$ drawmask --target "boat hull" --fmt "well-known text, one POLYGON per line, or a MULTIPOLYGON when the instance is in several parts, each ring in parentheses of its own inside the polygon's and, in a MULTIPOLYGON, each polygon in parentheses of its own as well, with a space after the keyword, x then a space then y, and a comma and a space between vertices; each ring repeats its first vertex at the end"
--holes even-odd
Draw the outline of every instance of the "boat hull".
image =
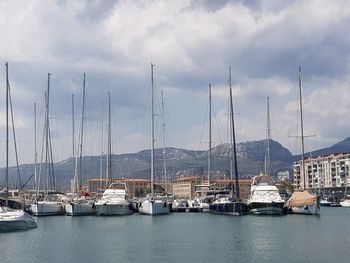
POLYGON ((2 210, 0 213, 0 231, 16 231, 32 229, 37 227, 37 225, 33 217, 32 217, 27 213, 21 210, 2 210))
POLYGON ((78 202, 71 202, 66 204, 65 205, 65 214, 70 216, 89 215, 96 215, 96 208, 93 202, 86 202, 82 203, 78 202))
POLYGON ((259 202, 253 202, 249 204, 249 212, 253 214, 260 215, 280 215, 284 214, 284 202, 263 202, 265 203, 259 202))
POLYGON ((63 205, 61 202, 51 201, 40 201, 33 204, 32 203, 30 208, 33 215, 38 216, 58 215, 63 215, 64 213, 63 205))
POLYGON ((247 213, 248 209, 247 205, 241 202, 228 202, 230 203, 218 204, 211 204, 209 208, 209 212, 213 214, 230 215, 235 216, 239 216, 247 213))
POLYGON ((320 213, 320 208, 318 204, 311 204, 313 205, 296 206, 292 206, 291 209, 293 214, 297 214, 314 215, 319 215, 320 213))
POLYGON ((142 202, 139 207, 139 212, 140 214, 149 215, 162 215, 169 214, 170 212, 169 204, 166 203, 166 201, 152 201, 146 200, 142 202))
POLYGON ((95 205, 96 207, 97 215, 106 215, 104 216, 113 215, 128 215, 132 213, 132 212, 130 209, 130 205, 128 204, 110 204, 106 203, 104 204, 100 204, 96 203, 95 205))
POLYGON ((346 200, 341 202, 340 201, 340 205, 343 207, 345 207, 350 208, 350 200, 346 200))

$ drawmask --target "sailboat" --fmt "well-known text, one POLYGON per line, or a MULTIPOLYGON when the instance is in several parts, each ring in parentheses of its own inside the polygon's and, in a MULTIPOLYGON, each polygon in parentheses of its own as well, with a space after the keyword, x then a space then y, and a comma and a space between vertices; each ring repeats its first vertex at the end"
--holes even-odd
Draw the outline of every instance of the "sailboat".
POLYGON ((297 214, 320 215, 320 208, 319 197, 312 194, 307 190, 306 179, 305 169, 304 156, 304 139, 303 122, 302 99, 302 85, 301 72, 301 68, 299 67, 298 75, 299 83, 299 101, 300 109, 301 143, 301 172, 303 179, 303 189, 300 191, 295 191, 287 202, 287 208, 293 212, 291 213, 297 214))
POLYGON ((222 195, 223 196, 218 195, 214 202, 209 206, 209 211, 214 214, 218 214, 229 215, 237 216, 245 214, 248 210, 247 205, 241 201, 240 196, 238 177, 237 158, 236 149, 235 128, 234 124, 233 103, 232 97, 231 70, 231 66, 229 69, 229 90, 230 112, 230 155, 230 168, 231 182, 233 181, 233 167, 232 160, 233 158, 235 177, 235 196, 234 193, 233 184, 231 183, 231 189, 230 193, 222 195))
POLYGON ((36 228, 37 226, 36 222, 32 216, 20 209, 13 209, 8 206, 9 181, 9 157, 8 159, 9 151, 9 117, 8 113, 9 109, 9 104, 10 88, 8 76, 8 64, 6 61, 5 65, 6 71, 6 165, 5 172, 6 184, 5 195, 6 193, 5 200, 5 204, 0 203, 0 231, 29 230, 27 229, 36 228))
POLYGON ((37 190, 34 202, 31 204, 30 209, 33 214, 37 216, 56 215, 64 215, 64 209, 63 204, 59 196, 55 194, 55 183, 53 169, 52 153, 51 138, 49 118, 49 107, 50 85, 50 73, 48 73, 47 91, 45 91, 45 119, 44 132, 42 152, 39 173, 39 177, 36 186, 37 190), (40 188, 42 184, 45 185, 43 192, 40 188), (44 179, 43 173, 43 165, 45 170, 45 178, 44 179), (43 164, 44 151, 45 153, 45 161, 43 164), (40 180, 45 179, 45 183, 40 180))
POLYGON ((209 84, 208 92, 209 94, 209 100, 208 121, 209 125, 208 126, 209 130, 208 135, 209 135, 208 139, 208 166, 207 183, 204 183, 199 185, 195 185, 195 195, 193 200, 189 200, 188 202, 190 207, 193 207, 198 209, 203 212, 208 212, 210 207, 210 203, 214 201, 216 191, 211 189, 210 183, 211 169, 211 163, 212 155, 211 157, 212 149, 212 140, 211 131, 212 133, 211 126, 211 115, 212 111, 211 109, 212 103, 211 88, 211 84, 209 84))
POLYGON ((270 174, 271 173, 270 156, 270 143, 271 139, 270 130, 270 124, 269 101, 269 97, 267 97, 267 114, 266 125, 267 123, 266 136, 267 146, 265 158, 265 174, 261 174, 253 178, 251 186, 251 194, 248 202, 250 213, 261 215, 280 215, 284 214, 284 208, 285 202, 280 195, 278 189, 275 185, 273 180, 270 174))
MULTIPOLYGON (((97 215, 127 215, 132 213, 130 207, 130 203, 128 199, 126 183, 122 181, 114 182, 109 185, 104 192, 101 199, 94 203, 97 211, 97 215)), ((106 171, 108 182, 112 182, 111 169, 111 119, 110 96, 110 92, 108 92, 108 139, 107 137, 108 143, 107 164, 106 171)))
POLYGON ((169 214, 170 210, 169 205, 164 197, 154 194, 154 145, 155 141, 154 122, 155 113, 154 112, 154 81, 153 74, 154 64, 151 63, 151 192, 141 203, 139 207, 139 213, 147 215, 156 215, 169 214))
MULTIPOLYGON (((80 133, 79 152, 79 156, 80 157, 76 156, 76 160, 74 176, 73 187, 73 198, 65 204, 65 211, 66 215, 74 216, 79 215, 92 215, 96 214, 96 210, 94 205, 94 201, 89 196, 85 195, 81 195, 79 192, 79 182, 82 178, 82 161, 83 139, 84 123, 85 113, 84 108, 85 110, 85 72, 83 75, 82 105, 81 110, 81 122, 80 133), (77 163, 79 159, 79 164, 77 163)), ((73 109, 73 145, 74 143, 74 107, 73 109)), ((74 145, 73 147, 73 153, 74 151, 74 145)), ((72 103, 73 107, 75 105, 72 103)))

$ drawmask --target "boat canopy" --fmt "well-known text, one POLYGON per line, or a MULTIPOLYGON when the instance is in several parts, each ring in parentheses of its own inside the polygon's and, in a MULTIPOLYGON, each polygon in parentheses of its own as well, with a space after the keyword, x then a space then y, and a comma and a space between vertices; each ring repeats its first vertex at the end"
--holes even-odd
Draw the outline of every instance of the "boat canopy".
POLYGON ((312 194, 305 190, 306 191, 298 192, 294 192, 288 201, 288 205, 289 207, 296 206, 310 205, 314 204, 317 200, 317 196, 312 195, 312 194))

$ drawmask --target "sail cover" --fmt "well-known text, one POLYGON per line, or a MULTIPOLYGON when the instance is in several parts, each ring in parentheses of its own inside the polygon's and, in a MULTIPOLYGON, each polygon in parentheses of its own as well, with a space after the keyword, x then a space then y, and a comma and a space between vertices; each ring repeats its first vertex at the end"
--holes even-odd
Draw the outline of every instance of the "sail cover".
POLYGON ((308 191, 304 190, 306 191, 298 192, 294 192, 288 201, 288 207, 298 206, 311 205, 315 203, 318 197, 311 194, 308 191))

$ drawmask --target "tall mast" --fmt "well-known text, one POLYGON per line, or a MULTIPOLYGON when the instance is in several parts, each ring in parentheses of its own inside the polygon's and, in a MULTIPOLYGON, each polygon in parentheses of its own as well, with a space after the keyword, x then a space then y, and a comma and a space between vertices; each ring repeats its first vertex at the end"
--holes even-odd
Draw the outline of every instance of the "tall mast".
POLYGON ((300 66, 298 71, 299 85, 299 95, 300 113, 300 118, 301 136, 301 170, 303 178, 303 188, 304 190, 307 188, 306 185, 305 170, 304 151, 304 136, 303 123, 303 119, 302 100, 302 79, 301 72, 301 68, 300 66))
POLYGON ((270 152, 270 145, 271 135, 270 122, 270 118, 269 101, 269 97, 267 97, 267 105, 266 130, 266 134, 267 146, 265 160, 265 173, 266 175, 270 175, 270 157, 271 159, 270 152))
POLYGON ((100 152, 101 150, 100 163, 100 188, 102 188, 102 179, 103 175, 102 177, 103 171, 103 124, 104 126, 103 121, 103 104, 101 104, 101 145, 100 152))
POLYGON ((45 157, 46 175, 46 190, 48 193, 49 187, 49 169, 50 171, 49 164, 49 155, 50 157, 49 150, 49 100, 50 82, 50 73, 48 73, 47 87, 46 98, 46 112, 45 138, 45 146, 46 144, 45 151, 45 157))
POLYGON ((34 101, 34 184, 36 189, 38 183, 37 172, 37 134, 36 113, 36 104, 34 101))
POLYGON ((165 119, 164 102, 163 91, 161 91, 162 105, 162 120, 163 138, 163 163, 164 179, 164 183, 167 190, 167 174, 166 157, 166 148, 165 131, 165 119))
POLYGON ((155 65, 151 63, 151 192, 153 196, 154 191, 153 187, 154 175, 154 145, 155 141, 154 128, 154 84, 153 69, 155 65))
POLYGON ((72 94, 72 160, 74 176, 72 190, 73 193, 76 193, 76 189, 77 165, 77 161, 75 157, 75 120, 74 103, 74 94, 72 94))
POLYGON ((209 141, 208 158, 208 185, 210 185, 210 181, 211 167, 211 151, 212 145, 211 122, 211 84, 209 84, 209 141))
POLYGON ((85 114, 84 116, 85 110, 85 73, 83 73, 83 85, 82 100, 82 104, 81 109, 82 107, 81 118, 81 123, 80 143, 79 147, 80 152, 79 157, 79 171, 78 175, 79 175, 77 182, 78 186, 80 186, 80 181, 78 180, 82 180, 82 160, 83 142, 83 138, 84 124, 84 120, 85 114))
POLYGON ((240 192, 238 178, 237 158, 236 149, 235 129, 234 122, 233 103, 232 94, 232 88, 231 71, 231 67, 229 67, 229 77, 230 95, 230 112, 231 118, 232 136, 232 140, 233 144, 232 146, 233 150, 234 166, 235 177, 236 193, 237 198, 240 199, 240 192))
POLYGON ((111 115, 110 98, 110 92, 108 92, 108 123, 107 140, 107 144, 108 142, 107 149, 107 162, 106 173, 109 183, 111 183, 111 178, 112 180, 111 173, 111 115))
POLYGON ((6 166, 5 170, 6 184, 6 198, 5 205, 8 206, 8 200, 9 182, 9 176, 8 171, 9 161, 8 157, 9 147, 9 118, 8 114, 9 102, 9 88, 8 69, 8 62, 5 62, 6 72, 6 166))
MULTIPOLYGON (((72 156, 73 162, 74 164, 75 156, 75 120, 74 103, 74 94, 72 94, 72 156)), ((75 171, 75 168, 74 169, 75 171)))

